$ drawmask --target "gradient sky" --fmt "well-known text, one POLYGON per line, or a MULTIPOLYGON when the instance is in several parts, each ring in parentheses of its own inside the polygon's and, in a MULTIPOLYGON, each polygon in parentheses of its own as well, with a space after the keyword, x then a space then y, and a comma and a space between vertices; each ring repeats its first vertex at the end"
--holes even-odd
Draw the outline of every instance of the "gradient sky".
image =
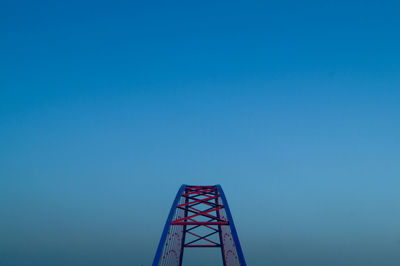
MULTIPOLYGON (((248 265, 302 266, 399 266, 400 260, 400 1, 136 1, 2 1, 0 8, 0 266, 101 266, 150 265, 174 196, 181 184, 222 184, 230 205, 248 265)), ((196 252, 185 257, 187 265, 219 265, 219 253, 203 250, 209 262, 196 264, 196 252)))

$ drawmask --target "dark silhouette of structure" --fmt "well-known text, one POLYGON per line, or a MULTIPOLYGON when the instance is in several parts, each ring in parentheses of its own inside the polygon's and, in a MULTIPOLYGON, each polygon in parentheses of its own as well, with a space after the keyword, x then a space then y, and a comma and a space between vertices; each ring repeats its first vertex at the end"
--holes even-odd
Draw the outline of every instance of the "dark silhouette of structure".
POLYGON ((177 194, 172 206, 163 231, 153 263, 153 266, 161 266, 172 265, 181 266, 185 248, 221 248, 222 260, 224 266, 230 266, 235 265, 246 266, 246 264, 228 204, 223 191, 220 185, 210 186, 196 186, 182 185, 177 194))

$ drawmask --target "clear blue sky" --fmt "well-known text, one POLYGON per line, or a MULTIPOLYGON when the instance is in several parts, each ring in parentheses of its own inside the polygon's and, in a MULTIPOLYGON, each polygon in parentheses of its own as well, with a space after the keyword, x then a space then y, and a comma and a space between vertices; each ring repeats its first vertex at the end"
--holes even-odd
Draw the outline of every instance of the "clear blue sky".
POLYGON ((150 265, 173 198, 181 184, 221 184, 230 203, 248 265, 301 266, 400 266, 400 5, 398 1, 161 1, 2 1, 0 6, 0 266, 29 266, 150 265))

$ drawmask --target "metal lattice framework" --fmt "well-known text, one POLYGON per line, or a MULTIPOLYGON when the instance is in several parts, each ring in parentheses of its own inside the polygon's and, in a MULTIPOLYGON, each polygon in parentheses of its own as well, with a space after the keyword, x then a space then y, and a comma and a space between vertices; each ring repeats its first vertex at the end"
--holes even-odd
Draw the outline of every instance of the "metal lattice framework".
POLYGON ((225 195, 220 185, 212 186, 196 186, 182 185, 178 192, 171 209, 162 234, 155 257, 153 262, 153 266, 181 266, 185 248, 220 248, 222 256, 223 265, 226 266, 236 265, 245 266, 246 264, 237 234, 225 195))

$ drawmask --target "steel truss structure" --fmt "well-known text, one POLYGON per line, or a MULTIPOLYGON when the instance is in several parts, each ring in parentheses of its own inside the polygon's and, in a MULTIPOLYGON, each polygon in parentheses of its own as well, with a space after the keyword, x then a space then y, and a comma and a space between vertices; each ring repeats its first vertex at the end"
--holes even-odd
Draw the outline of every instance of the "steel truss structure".
POLYGON ((163 231, 152 266, 181 266, 185 248, 221 248, 222 260, 224 266, 229 266, 236 265, 245 266, 246 264, 241 247, 228 204, 223 191, 220 185, 210 186, 198 186, 182 185, 177 194, 172 206, 163 231))

